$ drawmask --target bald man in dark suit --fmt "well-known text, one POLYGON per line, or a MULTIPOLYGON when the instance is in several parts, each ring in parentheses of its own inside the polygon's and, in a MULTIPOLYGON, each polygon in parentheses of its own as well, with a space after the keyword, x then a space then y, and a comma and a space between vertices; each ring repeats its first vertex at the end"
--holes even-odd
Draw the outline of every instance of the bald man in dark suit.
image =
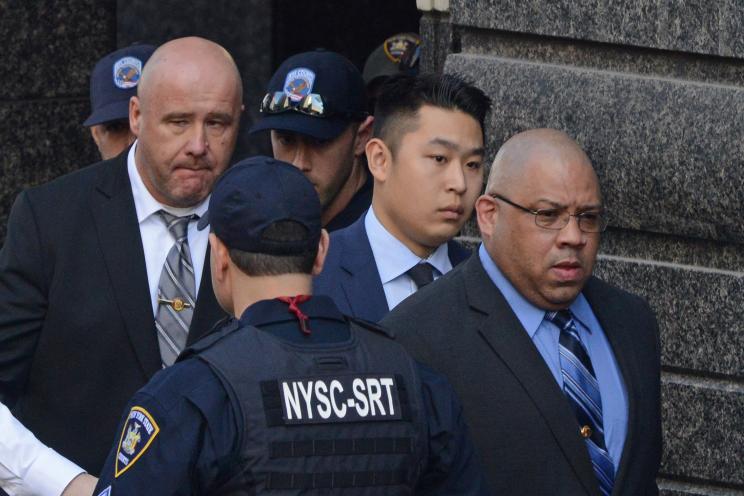
POLYGON ((465 415, 494 492, 499 495, 642 496, 659 494, 656 482, 661 453, 660 400, 660 350, 656 319, 645 301, 592 276, 600 235, 607 225, 598 181, 588 157, 570 137, 559 131, 544 129, 524 132, 507 141, 496 156, 485 192, 475 204, 483 242, 477 255, 403 302, 383 321, 416 358, 448 376, 464 403, 465 415))

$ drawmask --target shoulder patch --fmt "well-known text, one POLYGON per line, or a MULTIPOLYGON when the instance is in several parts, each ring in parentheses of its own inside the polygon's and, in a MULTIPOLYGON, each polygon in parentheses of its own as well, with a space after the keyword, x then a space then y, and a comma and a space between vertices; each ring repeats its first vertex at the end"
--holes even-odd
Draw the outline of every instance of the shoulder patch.
POLYGON ((149 447, 159 432, 159 428, 149 412, 142 407, 136 406, 130 410, 127 420, 124 425, 116 455, 115 466, 115 478, 117 478, 132 466, 145 452, 149 447))

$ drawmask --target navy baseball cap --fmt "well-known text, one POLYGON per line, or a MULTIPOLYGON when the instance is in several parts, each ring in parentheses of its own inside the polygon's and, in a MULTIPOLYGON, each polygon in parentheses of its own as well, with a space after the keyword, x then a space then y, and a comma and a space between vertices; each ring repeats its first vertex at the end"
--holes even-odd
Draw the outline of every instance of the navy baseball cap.
POLYGON ((91 126, 111 121, 128 119, 129 99, 136 94, 136 88, 140 80, 142 70, 145 64, 155 50, 155 46, 143 44, 136 44, 113 52, 107 55, 97 62, 92 72, 90 80, 90 97, 92 113, 84 122, 83 126, 91 126))
POLYGON ((352 62, 336 52, 319 49, 314 51, 301 53, 290 57, 281 64, 268 83, 267 92, 261 105, 261 117, 250 130, 250 134, 265 130, 279 130, 293 132, 324 140, 336 138, 353 120, 366 118, 366 91, 362 75, 352 62))
POLYGON ((240 161, 228 169, 217 182, 212 193, 208 210, 196 225, 200 231, 210 224, 212 232, 229 248, 247 252, 274 255, 297 255, 316 249, 321 235, 321 210, 320 201, 314 187, 301 171, 288 163, 265 156, 256 156, 240 161), (295 221, 306 228, 306 236, 301 239, 289 241, 278 241, 265 238, 264 231, 278 221, 295 221))

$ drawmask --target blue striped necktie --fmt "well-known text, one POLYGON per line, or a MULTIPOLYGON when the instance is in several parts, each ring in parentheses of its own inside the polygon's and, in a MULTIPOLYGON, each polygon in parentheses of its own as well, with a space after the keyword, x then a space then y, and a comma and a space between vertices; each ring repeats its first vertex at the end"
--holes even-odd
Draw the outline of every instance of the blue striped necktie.
POLYGON ((561 372, 563 380, 563 390, 574 411, 580 426, 579 433, 585 440, 595 474, 598 480, 601 493, 605 496, 611 495, 614 482, 614 466, 605 445, 602 412, 602 405, 599 387, 589 355, 582 343, 571 312, 566 309, 556 312, 547 312, 545 318, 560 328, 559 348, 561 372))
POLYGON ((155 319, 162 365, 167 366, 172 365, 185 346, 194 309, 196 296, 194 271, 188 243, 187 230, 190 221, 198 219, 197 215, 178 217, 164 211, 160 210, 158 214, 167 227, 175 242, 168 254, 160 276, 158 288, 158 304, 155 319))

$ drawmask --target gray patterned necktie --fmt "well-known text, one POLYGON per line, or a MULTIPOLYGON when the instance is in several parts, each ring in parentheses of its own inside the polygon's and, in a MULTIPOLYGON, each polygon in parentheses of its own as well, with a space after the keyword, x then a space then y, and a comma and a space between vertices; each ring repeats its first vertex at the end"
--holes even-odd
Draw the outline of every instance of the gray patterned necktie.
POLYGON ((197 215, 178 217, 161 210, 157 212, 176 241, 168 254, 160 276, 158 288, 158 303, 155 320, 161 357, 163 366, 172 365, 179 354, 185 346, 194 309, 196 298, 194 271, 188 243, 187 230, 190 221, 198 219, 197 215))

